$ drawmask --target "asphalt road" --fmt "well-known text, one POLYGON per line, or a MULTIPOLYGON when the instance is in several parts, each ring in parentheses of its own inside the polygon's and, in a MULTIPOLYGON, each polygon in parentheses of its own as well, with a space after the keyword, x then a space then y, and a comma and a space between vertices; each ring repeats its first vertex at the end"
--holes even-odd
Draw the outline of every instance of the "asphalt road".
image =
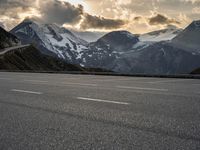
POLYGON ((10 73, 0 72, 0 150, 34 150, 39 149, 43 150, 84 149, 92 149, 123 150, 127 149, 142 150, 200 150, 200 80, 190 79, 174 79, 152 78, 126 77, 102 76, 56 74, 10 73))

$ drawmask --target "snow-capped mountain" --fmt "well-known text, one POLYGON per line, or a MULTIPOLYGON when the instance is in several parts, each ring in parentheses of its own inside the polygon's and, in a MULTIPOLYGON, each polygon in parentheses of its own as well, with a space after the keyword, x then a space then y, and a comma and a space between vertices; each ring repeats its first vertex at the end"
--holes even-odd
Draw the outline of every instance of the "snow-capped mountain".
POLYGON ((0 27, 0 49, 3 49, 9 47, 16 46, 21 44, 18 38, 13 35, 7 32, 7 31, 0 27))
POLYGON ((126 52, 133 48, 135 44, 139 42, 139 39, 134 35, 127 31, 114 31, 105 35, 101 38, 95 42, 89 44, 88 51, 87 49, 83 55, 84 59, 83 65, 86 66, 92 67, 103 68, 110 70, 114 69, 113 68, 113 62, 120 57, 121 54, 126 52))
MULTIPOLYGON (((58 26, 54 24, 45 24, 41 25, 36 23, 29 20, 26 20, 16 27, 11 31, 25 43, 32 43, 37 46, 37 48, 46 53, 50 52, 54 54, 57 58, 63 59, 73 64, 77 64, 82 66, 96 68, 102 68, 104 69, 122 73, 133 73, 156 74, 166 74, 189 73, 196 68, 200 67, 200 55, 196 55, 192 52, 186 51, 181 47, 177 47, 173 45, 174 37, 178 34, 177 38, 178 37, 185 32, 178 29, 172 28, 164 30, 157 31, 142 35, 138 36, 131 33, 127 31, 116 31, 108 33, 94 42, 89 43, 76 36, 70 31, 64 28, 58 26)), ((194 38, 198 36, 195 32, 194 37, 191 33, 191 37, 194 38)), ((196 32, 198 23, 196 23, 195 30, 196 32)))
POLYGON ((119 58, 115 60, 113 70, 118 72, 131 73, 153 74, 186 74, 190 72, 194 69, 200 66, 200 56, 198 55, 194 55, 181 49, 175 48, 172 46, 167 42, 159 42, 150 45, 144 48, 139 51, 131 51, 127 53, 122 54, 119 58))
POLYGON ((13 29, 10 31, 19 38, 25 44, 31 43, 35 45, 39 49, 43 52, 47 53, 48 55, 48 52, 53 52, 56 56, 69 62, 75 64, 79 64, 81 60, 80 61, 83 51, 88 48, 87 47, 88 43, 85 41, 75 36, 73 33, 66 29, 58 26, 55 24, 39 24, 30 20, 24 20, 24 21, 13 29))
POLYGON ((180 29, 174 26, 169 26, 168 28, 161 30, 155 31, 148 33, 139 35, 139 37, 140 41, 147 42, 154 42, 167 41, 172 39, 178 35, 182 30, 183 29, 180 29))
POLYGON ((199 66, 200 66, 200 56, 194 55, 193 54, 177 48, 170 46, 170 41, 156 42, 149 42, 141 41, 134 35, 126 31, 119 31, 117 32, 112 32, 99 39, 98 42, 90 43, 89 48, 83 55, 86 60, 85 66, 104 68, 110 70, 117 72, 124 73, 132 73, 155 74, 169 74, 184 73, 188 73, 199 66))
POLYGON ((56 58, 48 55, 46 55, 32 45, 22 45, 19 39, 10 33, 0 27, 0 70, 16 70, 45 71, 86 71, 85 68, 81 67, 77 65, 70 64, 57 57, 56 58))
POLYGON ((200 54, 200 20, 198 21, 194 21, 185 29, 172 40, 173 47, 174 45, 175 47, 183 49, 187 51, 200 54))

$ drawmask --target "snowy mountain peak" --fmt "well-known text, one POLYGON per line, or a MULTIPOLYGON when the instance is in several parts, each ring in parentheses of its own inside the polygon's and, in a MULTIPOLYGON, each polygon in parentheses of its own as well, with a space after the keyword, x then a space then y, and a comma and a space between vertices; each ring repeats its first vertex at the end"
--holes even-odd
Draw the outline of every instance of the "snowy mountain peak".
POLYGON ((194 21, 187 27, 178 35, 172 40, 173 45, 184 50, 195 53, 200 54, 200 20, 198 21, 194 21))
POLYGON ((174 26, 169 26, 168 28, 156 31, 151 32, 144 34, 140 35, 139 37, 140 41, 147 42, 154 42, 167 41, 172 39, 178 35, 178 34, 183 30, 174 26))
POLYGON ((66 60, 71 63, 78 63, 78 62, 81 57, 81 53, 84 49, 88 49, 87 48, 88 43, 81 39, 77 37, 72 33, 68 30, 55 24, 39 24, 36 22, 29 20, 25 20, 11 31, 11 33, 15 34, 19 39, 25 43, 23 44, 28 44, 32 43, 38 46, 36 47, 45 53, 52 52, 58 57, 66 60))
POLYGON ((59 31, 60 29, 57 25, 53 24, 45 24, 43 27, 43 29, 45 33, 53 35, 53 38, 57 40, 58 41, 62 41, 63 39, 63 37, 61 36, 59 31))
POLYGON ((88 43, 73 34, 70 30, 60 27, 55 24, 38 24, 37 22, 26 20, 12 30, 11 32, 27 44, 32 43, 36 45, 39 50, 48 53, 55 54, 55 56, 65 60, 72 64, 76 64, 87 67, 96 68, 103 68, 117 72, 126 73, 140 73, 159 74, 182 73, 186 73, 191 71, 191 69, 199 67, 200 57, 195 52, 200 52, 200 30, 196 27, 200 27, 198 21, 192 23, 189 27, 182 31, 172 26, 165 29, 141 35, 135 35, 127 31, 117 31, 111 32, 98 39, 96 42, 88 43), (185 52, 186 49, 189 52, 185 52), (192 62, 189 65, 188 62, 192 62))
POLYGON ((186 28, 177 36, 172 40, 173 47, 174 46, 178 48, 180 48, 186 51, 191 52, 194 54, 200 54, 200 39, 199 41, 200 37, 200 20, 198 21, 194 21, 186 28))
MULTIPOLYGON (((31 19, 26 18, 26 19, 23 20, 19 25, 14 28, 15 30, 17 27, 20 28, 31 26, 29 27, 37 29, 41 26, 40 25, 38 22, 31 19)), ((12 28, 11 32, 13 30, 12 28)))

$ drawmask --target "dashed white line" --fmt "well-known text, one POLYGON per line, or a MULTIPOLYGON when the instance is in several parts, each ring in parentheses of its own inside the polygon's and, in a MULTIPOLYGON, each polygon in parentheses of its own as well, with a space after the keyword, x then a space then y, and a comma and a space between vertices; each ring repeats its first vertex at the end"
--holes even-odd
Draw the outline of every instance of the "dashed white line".
POLYGON ((10 91, 14 92, 27 93, 31 94, 35 94, 40 95, 44 93, 40 92, 30 91, 23 90, 13 89, 10 91))
POLYGON ((162 92, 166 91, 165 92, 169 90, 167 89, 162 89, 152 88, 148 88, 136 87, 122 86, 117 86, 117 88, 131 89, 138 90, 142 90, 155 91, 164 91, 162 92))
POLYGON ((173 79, 175 80, 163 80, 157 81, 147 82, 149 83, 153 83, 151 84, 158 83, 170 83, 184 81, 189 81, 190 80, 190 81, 194 79, 173 79))
POLYGON ((91 101, 99 102, 110 103, 124 105, 128 105, 131 103, 123 102, 114 101, 106 100, 99 99, 87 98, 82 97, 78 97, 76 98, 80 100, 91 101))
POLYGON ((97 86, 97 84, 93 84, 81 83, 72 83, 66 82, 68 83, 64 83, 65 85, 69 84, 70 85, 74 85, 87 86, 97 86))
POLYGON ((11 78, 2 78, 4 77, 0 78, 0 80, 11 80, 11 78))
POLYGON ((47 83, 49 81, 36 80, 24 80, 22 81, 33 82, 38 82, 43 83, 47 83))

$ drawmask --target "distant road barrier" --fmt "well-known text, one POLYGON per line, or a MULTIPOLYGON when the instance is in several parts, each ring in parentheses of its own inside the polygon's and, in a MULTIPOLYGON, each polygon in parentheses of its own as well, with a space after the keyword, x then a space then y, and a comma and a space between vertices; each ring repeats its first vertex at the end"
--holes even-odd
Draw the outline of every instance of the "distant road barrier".
POLYGON ((25 45, 21 45, 7 48, 4 49, 0 49, 0 55, 3 55, 8 52, 17 50, 18 49, 28 47, 31 45, 29 44, 25 45))

